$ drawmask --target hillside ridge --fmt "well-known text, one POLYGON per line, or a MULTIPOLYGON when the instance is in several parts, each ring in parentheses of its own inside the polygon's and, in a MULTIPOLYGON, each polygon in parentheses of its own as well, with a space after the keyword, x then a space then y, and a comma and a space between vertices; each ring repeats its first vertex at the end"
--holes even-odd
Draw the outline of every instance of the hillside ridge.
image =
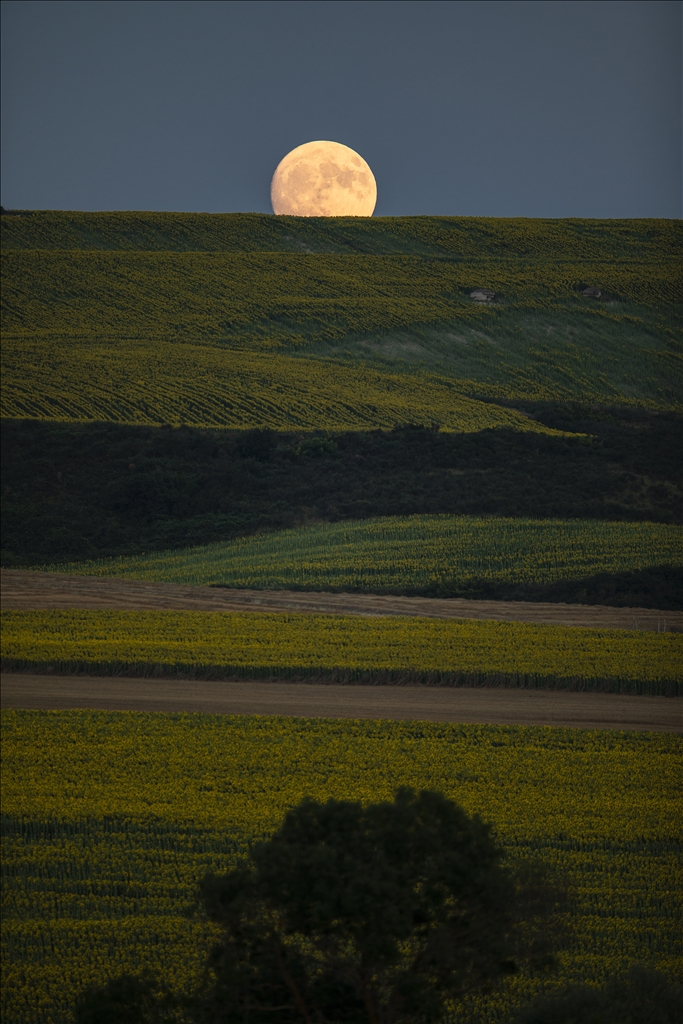
POLYGON ((664 219, 554 219, 417 216, 407 217, 329 218, 280 217, 254 213, 203 214, 199 213, 40 211, 10 211, 16 216, 8 216, 6 210, 1 220, 2 249, 110 249, 155 251, 244 252, 397 253, 468 258, 479 256, 518 257, 525 256, 590 259, 615 257, 641 259, 670 252, 672 256, 683 253, 683 226, 680 221, 664 219))

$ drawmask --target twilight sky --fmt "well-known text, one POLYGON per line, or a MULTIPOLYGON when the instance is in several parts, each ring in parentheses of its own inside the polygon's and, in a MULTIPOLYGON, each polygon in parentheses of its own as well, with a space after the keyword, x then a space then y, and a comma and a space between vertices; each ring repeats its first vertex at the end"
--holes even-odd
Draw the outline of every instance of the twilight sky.
POLYGON ((269 184, 276 165, 289 150, 310 140, 329 139, 356 149, 369 163, 378 182, 377 216, 422 214, 551 217, 681 217, 682 133, 681 126, 682 4, 677 0, 235 0, 3 0, 2 203, 6 208, 103 210, 270 211, 269 184))

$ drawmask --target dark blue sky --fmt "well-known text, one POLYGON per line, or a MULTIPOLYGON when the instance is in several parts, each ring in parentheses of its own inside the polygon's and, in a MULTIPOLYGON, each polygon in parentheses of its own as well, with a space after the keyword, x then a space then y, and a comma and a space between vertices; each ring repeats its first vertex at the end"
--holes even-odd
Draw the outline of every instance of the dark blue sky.
POLYGON ((242 2, 5 0, 3 7, 3 203, 4 207, 97 210, 270 211, 269 182, 277 163, 292 147, 316 139, 330 139, 355 148, 370 163, 378 183, 377 215, 426 214, 555 217, 681 217, 681 4, 676 0, 474 0, 379 0, 249 0, 242 2))

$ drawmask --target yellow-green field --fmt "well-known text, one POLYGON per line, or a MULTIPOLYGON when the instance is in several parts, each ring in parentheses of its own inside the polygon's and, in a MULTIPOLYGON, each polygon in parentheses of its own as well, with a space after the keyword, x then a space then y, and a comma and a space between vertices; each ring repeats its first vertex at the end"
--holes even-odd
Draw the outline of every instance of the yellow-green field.
MULTIPOLYGON (((567 438, 504 404, 525 400, 676 410, 682 403, 682 225, 672 220, 554 221, 484 218, 280 218, 255 215, 35 212, 3 219, 2 416, 39 421, 363 432, 413 423, 466 434, 497 429, 554 434, 560 459, 567 438), (494 289, 496 302, 481 306, 468 297, 476 286, 494 289), (600 303, 580 295, 587 284, 609 293, 600 303)), ((306 795, 374 801, 391 797, 398 785, 439 790, 491 823, 511 862, 540 857, 569 889, 571 943, 560 955, 560 971, 544 982, 516 975, 487 1000, 475 1000, 459 1019, 471 1024, 508 1024, 512 1008, 541 988, 576 982, 599 984, 637 962, 675 976, 681 972, 680 736, 654 733, 151 713, 7 711, 3 713, 3 1024, 73 1024, 73 1004, 80 989, 124 972, 153 971, 180 993, 193 989, 215 930, 195 909, 197 883, 207 871, 227 869, 306 795)), ((321 615, 67 610, 3 612, 2 657, 6 669, 158 677, 323 679, 330 682, 498 685, 670 695, 683 694, 683 636, 667 633, 585 629, 516 623, 321 615)), ((238 587, 438 593, 452 584, 546 584, 683 565, 680 528, 651 523, 413 516, 316 526, 196 548, 48 567, 74 573, 238 587)), ((39 529, 22 502, 30 487, 52 509, 47 476, 68 496, 74 477, 57 449, 16 487, 15 516, 39 529)), ((110 466, 111 451, 132 472, 143 457, 95 440, 91 465, 110 466)), ((184 492, 203 483, 179 470, 163 515, 184 515, 184 492)), ((661 486, 633 444, 638 488, 661 486)), ((127 547, 63 548, 59 550, 147 550, 133 538, 127 547)), ((241 499, 229 477, 237 461, 225 462, 227 497, 241 499)), ((143 487, 154 493, 157 470, 152 463, 143 487)), ((588 438, 573 434, 572 445, 587 452, 588 438)), ((255 457, 247 468, 256 477, 264 466, 255 457)), ((636 480, 627 461, 620 476, 636 480)))
POLYGON ((140 253, 69 251, 8 251, 2 256, 4 302, 3 329, 12 335, 214 340, 242 337, 247 342, 303 343, 360 333, 460 318, 485 323, 496 310, 468 299, 472 288, 487 286, 500 295, 500 303, 531 309, 555 308, 558 303, 573 302, 584 316, 603 318, 618 323, 637 323, 619 303, 597 304, 579 296, 578 289, 586 278, 629 303, 650 305, 680 302, 683 277, 678 259, 664 258, 656 264, 628 261, 601 263, 554 260, 524 260, 450 261, 395 255, 330 255, 187 253, 140 253))
POLYGON ((559 580, 584 579, 600 573, 627 572, 660 565, 683 566, 683 531, 680 527, 654 523, 610 522, 587 520, 534 520, 519 518, 426 515, 343 522, 283 531, 203 547, 86 562, 41 566, 43 570, 197 585, 216 585, 260 589, 303 589, 382 592, 438 592, 446 587, 484 581, 492 583, 551 583, 559 580))
POLYGON ((80 671, 102 675, 178 675, 211 678, 250 677, 327 678, 333 681, 426 682, 438 685, 500 685, 676 695, 683 690, 683 637, 678 634, 578 628, 510 622, 391 617, 377 618, 308 614, 85 610, 9 611, 2 612, 2 656, 4 668, 61 672, 80 671))
MULTIPOLYGON (((439 790, 490 822, 512 861, 536 857, 548 863, 569 888, 573 936, 548 987, 576 980, 598 983, 638 962, 675 976, 680 973, 680 737, 662 734, 389 722, 316 720, 122 712, 3 712, 4 796, 4 944, 3 1023, 8 1024, 70 1024, 72 1004, 80 987, 126 971, 154 970, 180 992, 196 984, 213 929, 200 918, 188 916, 198 881, 207 871, 227 869, 252 840, 269 834, 301 797, 357 799, 367 802, 390 798, 399 784, 439 790)), ((513 1004, 532 995, 539 983, 518 975, 490 999, 474 1005, 483 1024, 505 1024, 513 1004)))
MULTIPOLYGON (((670 409, 681 406, 680 305, 683 288, 679 254, 682 233, 674 221, 600 222, 437 218, 377 219, 366 225, 303 223, 301 219, 150 214, 36 214, 3 222, 4 416, 124 422, 355 429, 427 421, 429 408, 443 425, 460 431, 465 420, 434 376, 448 377, 457 394, 501 399, 566 400, 670 409), (492 288, 498 297, 493 305, 473 303, 468 294, 476 287, 492 288), (611 301, 596 302, 579 294, 587 283, 607 291, 611 301), (362 372, 368 361, 382 365, 392 379, 362 372), (237 356, 270 353, 269 368, 237 356), (297 356, 299 367, 274 356, 297 356), (407 372, 412 381, 395 382, 407 372)), ((501 425, 501 410, 477 418, 483 425, 501 425)))
POLYGON ((2 219, 2 249, 148 251, 338 253, 397 253, 458 258, 535 258, 602 261, 625 260, 653 262, 683 255, 683 231, 677 219, 563 219, 419 216, 405 217, 343 218, 286 217, 257 214, 218 214, 151 212, 129 212, 33 211, 27 216, 2 219))
POLYGON ((64 340, 27 341, 7 338, 3 345, 2 416, 15 418, 83 422, 94 420, 138 424, 160 424, 289 430, 303 429, 364 430, 414 423, 428 426, 437 421, 446 431, 471 432, 499 427, 559 434, 514 410, 465 397, 449 379, 432 375, 404 375, 384 372, 365 366, 340 366, 326 361, 300 360, 284 355, 238 352, 198 344, 125 342, 117 344, 64 340))

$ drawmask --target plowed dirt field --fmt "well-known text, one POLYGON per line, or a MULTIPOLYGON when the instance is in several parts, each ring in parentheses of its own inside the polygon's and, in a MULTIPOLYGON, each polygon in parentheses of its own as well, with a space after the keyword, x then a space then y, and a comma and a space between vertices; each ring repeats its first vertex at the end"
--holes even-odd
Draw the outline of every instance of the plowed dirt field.
POLYGON ((593 605, 468 600, 343 593, 241 590, 203 586, 193 586, 125 579, 11 570, 3 570, 0 576, 2 608, 8 609, 90 608, 95 609, 177 609, 219 611, 309 612, 367 616, 416 616, 442 618, 519 621, 583 627, 654 630, 675 628, 683 630, 683 612, 593 605))
POLYGON ((336 718, 383 719, 493 724, 562 726, 566 727, 683 732, 683 698, 674 698, 557 691, 538 691, 486 688, 461 688, 414 686, 353 686, 253 681, 218 681, 34 675, 9 673, 2 676, 1 699, 3 708, 119 710, 271 715, 336 718))

